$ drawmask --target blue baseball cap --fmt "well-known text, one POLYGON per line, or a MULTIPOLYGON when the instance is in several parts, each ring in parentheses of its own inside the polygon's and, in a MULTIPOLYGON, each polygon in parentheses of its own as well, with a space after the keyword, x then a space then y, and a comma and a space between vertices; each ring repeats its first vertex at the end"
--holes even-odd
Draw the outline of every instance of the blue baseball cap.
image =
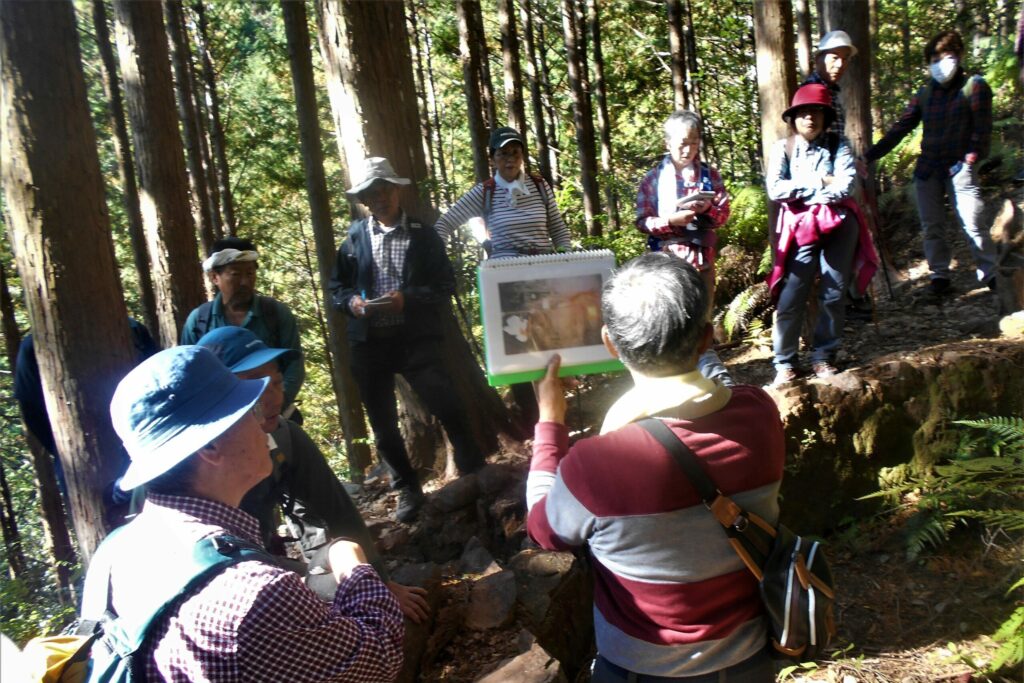
POLYGON ((295 353, 295 349, 270 348, 251 331, 242 327, 226 326, 209 331, 198 340, 196 345, 208 349, 235 374, 254 369, 286 355, 295 353))
POLYGON ((113 424, 132 461, 118 486, 127 492, 161 475, 224 433, 242 418, 257 403, 270 379, 240 380, 209 350, 196 346, 178 346, 160 352, 150 357, 126 375, 115 391, 109 408, 113 424))

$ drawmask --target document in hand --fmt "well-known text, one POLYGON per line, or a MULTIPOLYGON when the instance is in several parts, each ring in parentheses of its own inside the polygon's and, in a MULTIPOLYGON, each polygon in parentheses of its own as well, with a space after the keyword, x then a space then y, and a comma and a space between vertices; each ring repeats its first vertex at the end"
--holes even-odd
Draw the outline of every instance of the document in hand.
POLYGON ((687 195, 677 201, 677 208, 685 208, 687 205, 697 201, 714 199, 715 193, 710 191, 698 191, 687 195))
POLYGON ((623 369, 621 362, 611 357, 601 341, 601 289, 615 267, 614 254, 607 249, 488 260, 481 263, 478 272, 488 383, 493 386, 533 381, 542 377, 548 360, 556 352, 562 356, 561 377, 619 370, 623 369))

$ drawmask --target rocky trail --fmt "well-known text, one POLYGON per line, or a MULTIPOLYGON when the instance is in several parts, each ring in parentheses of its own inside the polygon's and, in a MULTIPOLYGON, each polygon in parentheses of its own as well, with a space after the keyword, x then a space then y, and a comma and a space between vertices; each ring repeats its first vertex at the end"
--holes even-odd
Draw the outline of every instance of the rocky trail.
MULTIPOLYGON (((803 378, 772 392, 786 425, 789 459, 782 493, 784 521, 801 532, 825 534, 836 576, 839 637, 830 660, 800 666, 787 673, 790 680, 878 683, 973 680, 971 663, 984 662, 996 647, 988 637, 1009 615, 1015 603, 1005 592, 1021 572, 1019 539, 967 531, 955 534, 945 546, 914 561, 906 559, 904 519, 856 498, 877 489, 878 467, 907 462, 932 463, 952 443, 948 420, 963 416, 1020 414, 1024 387, 1024 339, 1000 337, 998 297, 974 282, 974 271, 961 236, 955 236, 954 294, 937 299, 924 295, 927 276, 914 230, 890 234, 895 264, 891 297, 882 277, 876 277, 874 321, 849 322, 838 376, 825 380, 803 378)), ((395 498, 380 479, 368 479, 356 497, 398 581, 427 586, 431 591, 432 623, 408 626, 404 681, 586 681, 591 648, 590 580, 585 558, 537 550, 526 537, 524 491, 531 443, 506 442, 481 473, 456 480, 435 480, 428 485, 428 502, 418 522, 410 527, 390 521, 395 498)), ((624 374, 585 378, 571 396, 569 423, 576 438, 599 426, 605 410, 630 382, 624 374)), ((736 380, 761 386, 772 380, 769 335, 766 331, 721 351, 736 380)))

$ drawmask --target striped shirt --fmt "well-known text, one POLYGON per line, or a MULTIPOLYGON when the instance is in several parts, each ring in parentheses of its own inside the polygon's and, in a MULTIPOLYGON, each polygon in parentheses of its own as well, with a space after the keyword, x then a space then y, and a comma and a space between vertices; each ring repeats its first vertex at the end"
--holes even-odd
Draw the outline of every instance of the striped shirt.
MULTIPOLYGON (((305 586, 300 575, 261 561, 244 561, 226 568, 186 598, 167 620, 152 629, 146 662, 146 681, 344 681, 372 683, 395 680, 402 663, 403 616, 396 600, 369 565, 359 565, 339 586, 332 604, 327 605, 305 586)), ((175 534, 179 541, 193 542, 213 534, 226 533, 259 544, 258 521, 237 508, 204 499, 150 494, 140 515, 132 523, 152 528, 153 539, 175 534)), ((113 558, 110 576, 88 576, 85 595, 95 595, 97 582, 110 582, 112 606, 117 613, 130 612, 134 596, 159 574, 160 558, 113 558)), ((82 617, 91 618, 84 603, 82 617)))
MULTIPOLYGON (((612 663, 641 674, 670 677, 694 676, 714 672, 745 660, 765 647, 766 633, 757 583, 730 545, 722 528, 706 508, 678 464, 643 428, 633 424, 568 445, 568 431, 562 424, 538 423, 527 489, 529 535, 543 547, 557 551, 588 546, 595 568, 594 615, 598 651, 612 663)), ((737 386, 719 410, 691 419, 668 418, 665 423, 691 447, 719 488, 740 505, 774 523, 778 516, 777 498, 784 462, 784 436, 776 407, 764 391, 750 386, 737 386)), ((687 376, 656 379, 670 382, 692 379, 687 376)))
POLYGON ((478 184, 454 203, 435 225, 435 229, 445 242, 458 227, 475 217, 481 217, 485 219, 491 245, 490 258, 505 258, 524 254, 551 253, 557 248, 567 249, 571 247, 569 231, 555 203, 550 186, 542 178, 537 181, 531 176, 527 176, 525 184, 528 194, 518 198, 515 207, 509 206, 509 190, 500 186, 495 186, 490 201, 490 214, 486 215, 484 183, 478 184))
MULTIPOLYGON (((410 239, 406 223, 406 217, 403 213, 400 223, 392 228, 386 228, 372 216, 368 222, 374 265, 374 287, 372 292, 367 292, 369 299, 380 297, 392 291, 399 291, 402 287, 402 275, 410 239)), ((403 313, 378 313, 369 317, 370 327, 394 327, 404 323, 403 313)))

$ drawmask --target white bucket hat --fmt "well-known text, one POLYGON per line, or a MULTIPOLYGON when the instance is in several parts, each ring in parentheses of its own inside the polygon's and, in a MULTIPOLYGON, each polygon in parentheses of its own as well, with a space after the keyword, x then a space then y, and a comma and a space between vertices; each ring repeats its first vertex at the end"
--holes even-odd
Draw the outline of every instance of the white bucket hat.
POLYGON ((368 157, 364 160, 361 172, 352 188, 347 190, 348 195, 355 196, 367 189, 377 180, 384 180, 397 185, 410 185, 411 179, 399 177, 388 160, 383 157, 368 157))
POLYGON ((850 37, 845 31, 840 30, 836 30, 827 33, 822 37, 816 51, 816 55, 843 47, 850 49, 850 57, 855 56, 858 52, 857 48, 854 46, 850 37))

